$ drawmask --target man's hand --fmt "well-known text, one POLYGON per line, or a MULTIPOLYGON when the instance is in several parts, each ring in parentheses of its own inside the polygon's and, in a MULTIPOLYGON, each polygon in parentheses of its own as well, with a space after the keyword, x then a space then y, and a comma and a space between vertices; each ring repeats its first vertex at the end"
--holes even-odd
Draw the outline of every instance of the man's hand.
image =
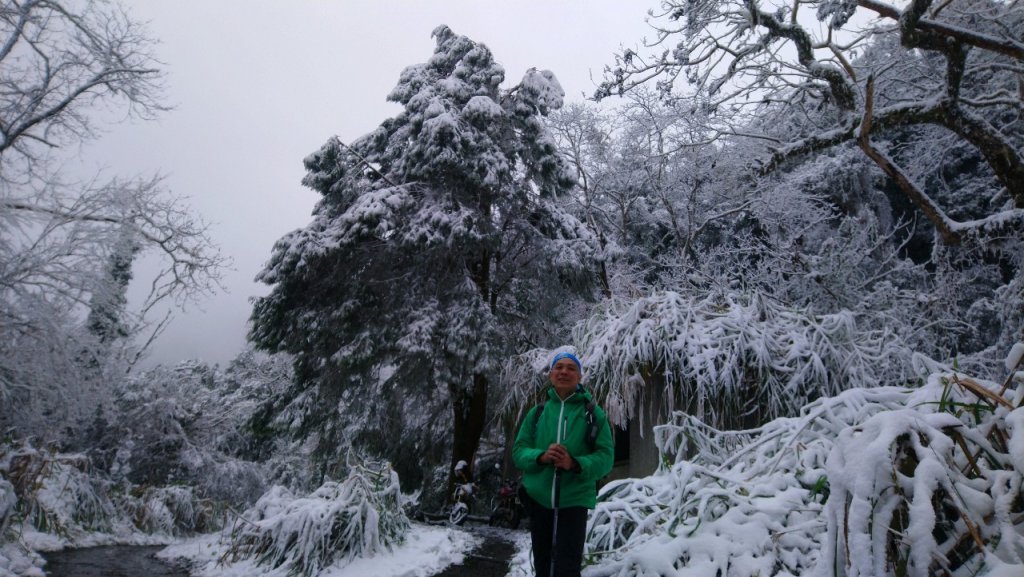
POLYGON ((551 464, 557 468, 568 471, 574 469, 576 463, 565 447, 561 444, 553 443, 548 448, 546 452, 538 459, 541 464, 551 464))

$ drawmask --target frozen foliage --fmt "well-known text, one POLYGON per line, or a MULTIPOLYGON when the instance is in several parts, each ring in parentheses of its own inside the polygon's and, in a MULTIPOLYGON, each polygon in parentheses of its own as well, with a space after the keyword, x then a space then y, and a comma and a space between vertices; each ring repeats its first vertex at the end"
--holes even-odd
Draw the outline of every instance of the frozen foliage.
POLYGON ((822 2, 818 5, 817 14, 818 20, 823 21, 828 20, 829 27, 835 29, 842 28, 857 9, 857 2, 849 0, 827 0, 822 2))
POLYGON ((1004 365, 1007 371, 1016 371, 1024 362, 1024 343, 1016 343, 1012 348, 1005 361, 1004 365))
POLYGON ((147 120, 168 109, 163 99, 162 65, 152 52, 156 42, 117 0, 5 2, 0 12, 0 148, 0 405, 0 426, 53 441, 65 432, 52 421, 72 422, 105 400, 108 380, 122 377, 141 352, 129 337, 161 332, 164 322, 149 323, 145 317, 159 302, 180 304, 217 291, 226 261, 210 238, 207 226, 179 198, 161 188, 161 177, 113 178, 100 174, 89 176, 70 168, 79 153, 118 114, 147 120), (129 308, 125 290, 132 275, 131 265, 141 250, 147 250, 149 278, 140 279, 140 291, 129 308))
MULTIPOLYGON (((717 150, 719 168, 690 186, 675 185, 664 194, 667 218, 650 218, 651 247, 670 246, 679 231, 704 230, 694 253, 660 265, 703 283, 709 263, 732 275, 729 291, 757 285, 787 302, 827 312, 843 309, 879 313, 909 347, 937 358, 955 355, 968 367, 995 370, 994 357, 1021 338, 1021 211, 1024 206, 1024 134, 1020 120, 1019 75, 1024 54, 1019 41, 1024 24, 1022 3, 979 0, 898 3, 819 0, 789 4, 777 2, 664 0, 652 13, 648 55, 626 48, 608 69, 599 96, 624 92, 643 102, 639 88, 649 88, 673 107, 649 133, 652 143, 670 137, 666 150, 717 150), (718 239, 710 235, 718 226, 693 228, 691 215, 718 214, 729 191, 753 204, 737 206, 718 239), (791 198, 821 198, 826 212, 800 213, 796 205, 763 194, 776 186, 791 198), (799 219, 801 213, 820 218, 817 224, 799 219), (729 257, 742 249, 748 261, 729 257), (829 27, 813 22, 813 12, 829 27), (662 131, 673 122, 681 129, 662 131)), ((629 214, 604 200, 619 190, 641 191, 624 208, 658 208, 658 179, 629 178, 628 166, 593 162, 585 176, 603 215, 629 214)), ((684 282, 674 285, 649 265, 642 269, 651 285, 684 292, 684 282)), ((670 163, 662 175, 699 171, 670 163)), ((629 242, 627 255, 656 255, 629 242)), ((597 150, 614 150, 624 139, 612 137, 597 150)), ((648 166, 657 167, 667 156, 647 154, 648 166)), ((645 106, 660 120, 660 108, 645 106)))
POLYGON ((136 542, 145 534, 166 537, 185 535, 219 528, 223 522, 223 510, 218 510, 210 500, 200 498, 192 487, 154 487, 131 492, 115 485, 91 468, 88 457, 82 454, 54 453, 23 445, 0 447, 0 505, 10 502, 6 512, 0 507, 0 520, 6 519, 11 531, 24 532, 29 531, 52 535, 59 546, 84 546, 101 543, 136 542))
POLYGON ((42 532, 54 534, 69 541, 73 541, 91 532, 113 532, 116 515, 115 506, 106 492, 106 487, 90 478, 86 470, 89 461, 84 454, 56 454, 38 450, 29 446, 16 447, 6 446, 0 454, 0 473, 10 480, 19 499, 18 516, 27 524, 42 532))
POLYGON ((8 480, 0 477, 0 535, 2 535, 7 526, 10 517, 13 512, 17 502, 17 498, 14 487, 8 480))
POLYGON ((284 487, 274 486, 237 520, 230 532, 232 544, 227 557, 233 562, 250 558, 270 568, 285 567, 289 574, 316 575, 323 569, 340 561, 350 562, 359 557, 370 557, 391 551, 405 540, 411 524, 404 513, 397 474, 385 463, 367 463, 352 466, 348 477, 340 482, 328 481, 307 497, 296 498, 284 487))
POLYGON ((819 315, 784 306, 769 297, 756 294, 745 297, 737 295, 697 300, 666 290, 624 305, 610 306, 576 330, 587 374, 586 379, 606 401, 609 417, 615 422, 648 418, 639 409, 654 389, 669 391, 659 402, 665 411, 684 410, 720 427, 751 426, 777 416, 794 414, 802 405, 822 395, 833 395, 846 388, 869 386, 882 382, 904 382, 910 375, 910 352, 889 332, 859 328, 856 315, 848 311, 819 315))
POLYGON ((264 398, 290 382, 290 360, 285 355, 275 358, 249 351, 241 353, 225 370, 187 361, 174 368, 160 367, 114 386, 114 405, 97 411, 90 422, 78 422, 67 437, 81 453, 39 449, 24 441, 0 445, 0 535, 11 542, 0 553, 0 568, 27 575, 42 561, 31 551, 110 544, 164 543, 172 539, 221 529, 228 511, 254 503, 270 480, 303 489, 312 477, 307 451, 288 439, 266 435, 248 428, 248 422, 264 398))
POLYGON ((97 467, 110 475, 114 482, 148 486, 187 483, 203 498, 243 507, 252 503, 265 491, 268 481, 287 484, 294 489, 309 489, 295 485, 308 476, 302 465, 295 462, 306 453, 285 438, 270 438, 262 431, 253 430, 249 421, 267 399, 287 386, 291 380, 290 359, 283 355, 276 358, 246 350, 224 369, 190 361, 171 367, 158 367, 130 379, 116 388, 114 406, 88 427, 89 447, 97 467))
POLYGON ((734 577, 775 576, 1006 575, 1024 570, 1024 531, 1022 409, 1016 408, 1024 398, 1024 383, 1018 378, 1008 400, 999 385, 944 371, 932 373, 921 388, 882 387, 853 389, 807 404, 797 417, 780 418, 757 429, 721 432, 690 416, 676 412, 672 423, 654 429, 664 464, 653 477, 615 481, 604 487, 588 529, 589 576, 726 575, 734 577))
MULTIPOLYGON (((479 544, 480 539, 470 533, 443 527, 413 523, 405 541, 386 554, 369 557, 358 557, 351 560, 339 560, 319 572, 318 577, 428 577, 438 575, 450 565, 462 563, 467 552, 479 544)), ((157 555, 169 559, 187 559, 190 566, 190 574, 197 577, 290 577, 294 575, 286 565, 274 569, 259 565, 253 559, 228 563, 224 562, 227 558, 226 551, 230 545, 220 535, 212 534, 181 541, 169 546, 157 555)))
POLYGON ((200 498, 195 488, 186 486, 172 486, 145 489, 137 498, 126 503, 135 526, 148 534, 172 535, 176 536, 207 532, 222 527, 225 511, 211 500, 200 498))

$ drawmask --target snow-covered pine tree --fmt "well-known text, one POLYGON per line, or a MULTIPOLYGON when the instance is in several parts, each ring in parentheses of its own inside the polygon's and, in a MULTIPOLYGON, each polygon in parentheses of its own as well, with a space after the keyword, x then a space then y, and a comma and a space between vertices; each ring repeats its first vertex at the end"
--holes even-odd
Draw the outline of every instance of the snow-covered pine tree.
POLYGON ((122 227, 116 241, 112 243, 105 274, 98 282, 92 294, 86 324, 88 330, 101 344, 106 345, 117 339, 127 337, 132 333, 125 315, 127 304, 127 287, 133 276, 132 265, 141 247, 132 230, 127 227, 122 227))
POLYGON ((597 243, 583 224, 560 208, 555 200, 575 184, 574 173, 560 157, 541 117, 562 105, 563 91, 551 72, 531 69, 517 86, 503 90, 504 71, 488 48, 441 25, 433 31, 437 49, 428 62, 407 67, 389 98, 404 110, 349 146, 334 137, 304 161, 308 171, 303 183, 323 195, 308 226, 280 238, 259 280, 274 287, 269 295, 255 300, 250 337, 259 348, 295 354, 296 382, 288 397, 275 403, 300 432, 319 434, 321 458, 336 459, 340 440, 368 440, 410 474, 420 464, 394 458, 403 442, 418 460, 442 446, 445 434, 452 433, 452 462, 473 461, 485 423, 487 391, 501 359, 525 342, 549 345, 555 330, 567 334, 573 323, 560 312, 575 299, 594 292, 597 243))

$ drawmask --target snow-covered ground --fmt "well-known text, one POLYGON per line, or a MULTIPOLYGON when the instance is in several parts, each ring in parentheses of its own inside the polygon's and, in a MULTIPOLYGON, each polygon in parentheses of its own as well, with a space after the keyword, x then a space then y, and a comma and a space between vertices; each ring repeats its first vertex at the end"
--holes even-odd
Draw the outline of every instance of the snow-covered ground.
MULTIPOLYGON (((404 543, 391 552, 367 557, 359 557, 349 562, 343 560, 324 569, 317 577, 425 577, 436 574, 452 564, 462 563, 465 554, 479 543, 479 538, 463 530, 413 523, 404 543)), ((274 569, 258 565, 251 558, 232 563, 220 561, 226 559, 230 544, 218 534, 196 537, 168 547, 158 555, 164 558, 188 558, 194 565, 193 574, 197 577, 284 577, 289 574, 287 566, 274 569)))

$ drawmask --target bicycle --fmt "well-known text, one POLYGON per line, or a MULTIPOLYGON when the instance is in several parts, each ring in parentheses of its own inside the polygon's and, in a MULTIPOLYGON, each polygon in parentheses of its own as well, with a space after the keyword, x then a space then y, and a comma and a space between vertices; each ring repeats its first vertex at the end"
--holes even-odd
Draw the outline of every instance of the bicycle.
POLYGON ((488 521, 489 525, 503 527, 511 529, 517 529, 521 520, 525 515, 525 509, 520 494, 520 481, 518 478, 510 481, 501 487, 491 503, 491 511, 488 521))

